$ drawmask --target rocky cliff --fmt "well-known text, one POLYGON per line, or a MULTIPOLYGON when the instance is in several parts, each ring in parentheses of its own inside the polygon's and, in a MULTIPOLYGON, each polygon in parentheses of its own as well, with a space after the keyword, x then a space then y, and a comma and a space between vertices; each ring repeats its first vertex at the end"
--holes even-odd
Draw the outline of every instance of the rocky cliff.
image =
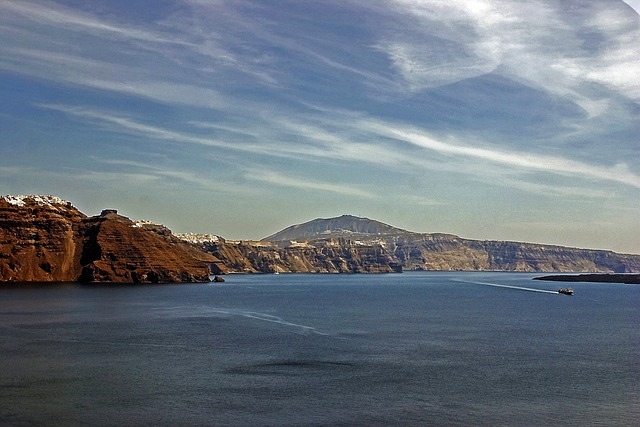
POLYGON ((636 255, 619 254, 609 251, 580 249, 549 245, 502 241, 479 241, 459 238, 454 236, 425 234, 420 237, 414 236, 404 239, 399 239, 394 243, 393 252, 401 261, 405 270, 421 269, 428 270, 511 271, 524 272, 640 272, 640 256, 636 255))
POLYGON ((58 198, 50 196, 12 197, 13 196, 0 197, 0 281, 75 281, 81 272, 80 257, 83 250, 78 228, 87 217, 69 203, 58 198))
POLYGON ((238 250, 245 253, 253 269, 266 272, 271 271, 277 266, 277 271, 334 272, 364 271, 439 270, 495 271, 546 272, 640 272, 640 256, 614 253, 610 251, 590 250, 527 243, 500 241, 480 241, 460 238, 454 235, 438 233, 416 233, 397 228, 369 219, 345 215, 334 218, 313 220, 306 223, 292 226, 270 236, 270 250, 247 249, 239 246, 238 250))
POLYGON ((119 282, 140 283, 199 282, 208 281, 209 274, 223 272, 224 268, 215 257, 194 247, 177 238, 165 227, 151 224, 142 226, 121 215, 114 211, 108 210, 98 216, 85 219, 79 228, 82 239, 82 251, 80 262, 82 269, 78 280, 84 282, 119 282))
POLYGON ((378 273, 401 272, 402 268, 393 255, 378 244, 366 245, 356 244, 344 239, 326 239, 312 242, 314 244, 294 244, 283 248, 268 242, 245 242, 229 243, 222 241, 208 246, 204 249, 209 251, 222 261, 227 266, 237 272, 279 273, 283 272, 300 273, 378 273))
POLYGON ((41 281, 125 282, 136 283, 181 282, 207 281, 210 273, 221 273, 227 271, 218 259, 174 237, 169 230, 161 226, 137 224, 113 210, 104 210, 100 216, 87 217, 69 203, 53 196, 0 196, 0 281, 22 282, 41 281))
POLYGON ((233 272, 256 273, 368 273, 399 272, 405 270, 439 270, 553 272, 604 272, 627 273, 640 272, 640 256, 620 254, 609 251, 590 250, 516 242, 470 240, 448 234, 430 233, 416 233, 393 227, 377 221, 345 215, 337 218, 321 219, 290 227, 269 237, 274 241, 227 241, 219 236, 190 234, 176 236, 166 227, 146 221, 134 222, 112 210, 104 210, 100 216, 88 217, 67 202, 53 196, 0 196, 0 281, 64 281, 149 283, 208 281, 209 275, 233 272))

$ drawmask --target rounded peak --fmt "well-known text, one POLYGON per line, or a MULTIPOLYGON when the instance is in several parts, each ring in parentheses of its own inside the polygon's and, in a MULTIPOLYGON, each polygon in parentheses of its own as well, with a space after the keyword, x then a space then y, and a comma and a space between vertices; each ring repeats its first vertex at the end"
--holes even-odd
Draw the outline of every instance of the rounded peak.
POLYGON ((273 241, 294 240, 301 241, 318 238, 343 237, 354 237, 359 235, 366 236, 376 236, 403 233, 407 233, 406 230, 400 229, 378 221, 352 215, 345 214, 338 217, 326 218, 320 218, 304 223, 291 226, 262 240, 273 241))

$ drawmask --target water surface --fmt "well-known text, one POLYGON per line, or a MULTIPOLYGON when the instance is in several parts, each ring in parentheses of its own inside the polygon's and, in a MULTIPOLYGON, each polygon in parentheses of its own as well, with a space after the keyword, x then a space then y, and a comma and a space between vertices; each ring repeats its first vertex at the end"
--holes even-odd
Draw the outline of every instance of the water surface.
POLYGON ((575 297, 555 294, 559 283, 531 281, 534 275, 502 273, 419 273, 379 275, 231 275, 225 283, 146 286, 88 286, 72 285, 32 288, 0 288, 0 425, 370 425, 635 425, 640 418, 640 339, 638 311, 640 287, 631 285, 575 283, 575 297))

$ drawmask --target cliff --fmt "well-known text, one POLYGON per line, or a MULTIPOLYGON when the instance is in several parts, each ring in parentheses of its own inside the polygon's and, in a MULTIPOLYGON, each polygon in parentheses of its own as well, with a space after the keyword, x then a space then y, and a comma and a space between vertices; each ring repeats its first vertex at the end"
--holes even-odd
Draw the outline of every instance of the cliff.
POLYGON ((166 227, 149 224, 142 226, 115 212, 107 210, 98 216, 85 219, 80 226, 80 235, 82 239, 82 254, 80 260, 82 267, 78 280, 84 282, 117 282, 140 283, 192 282, 207 282, 210 274, 224 272, 218 259, 178 239, 166 227))
POLYGON ((123 282, 134 283, 185 282, 208 281, 209 273, 222 273, 226 270, 214 256, 204 252, 176 238, 165 227, 150 225, 141 226, 111 210, 104 210, 100 216, 87 217, 68 202, 52 196, 0 196, 0 281, 20 282, 43 281, 123 282))
POLYGON ((289 227, 266 238, 263 247, 273 246, 270 250, 247 249, 239 246, 238 250, 245 253, 253 269, 265 272, 273 271, 277 266, 277 271, 332 272, 366 271, 435 270, 548 272, 640 272, 640 256, 614 253, 610 251, 592 250, 526 243, 501 241, 481 241, 461 238, 455 235, 438 233, 416 233, 393 227, 374 220, 344 215, 336 218, 318 219, 289 227))
POLYGON ((230 243, 221 241, 204 248, 222 261, 233 272, 262 273, 288 272, 295 273, 379 273, 418 270, 445 271, 503 271, 526 272, 640 272, 640 256, 619 254, 607 251, 588 250, 513 242, 478 241, 449 237, 435 237, 431 235, 425 235, 420 237, 379 239, 369 241, 341 239, 326 239, 301 242, 296 241, 287 245, 283 242, 268 242, 252 243, 242 242, 230 243))
POLYGON ((87 217, 70 203, 52 196, 2 196, 0 200, 0 282, 45 281, 121 282, 142 283, 209 281, 209 275, 234 272, 253 273, 381 273, 414 270, 516 271, 529 272, 595 272, 640 273, 640 256, 614 253, 610 251, 591 250, 517 242, 471 240, 448 234, 411 232, 372 220, 345 215, 336 218, 320 219, 293 226, 271 236, 272 241, 228 241, 216 235, 188 233, 176 236, 166 227, 147 221, 134 222, 112 210, 105 210, 99 216, 87 217))
POLYGON ((420 236, 414 235, 408 238, 396 239, 394 253, 400 260, 406 270, 422 269, 427 270, 445 270, 543 272, 640 272, 640 256, 636 255, 619 254, 609 251, 580 249, 549 245, 502 241, 477 241, 448 235, 424 234, 420 236))
POLYGON ((294 245, 283 248, 266 242, 254 243, 244 242, 234 243, 220 242, 204 248, 209 251, 236 272, 279 273, 283 272, 298 273, 378 273, 401 272, 401 267, 392 254, 379 245, 367 245, 353 244, 349 241, 342 239, 327 239, 303 245, 294 245))
POLYGON ((50 196, 12 197, 13 196, 0 197, 0 281, 75 281, 81 272, 80 257, 83 250, 78 228, 87 217, 69 203, 58 198, 50 196))

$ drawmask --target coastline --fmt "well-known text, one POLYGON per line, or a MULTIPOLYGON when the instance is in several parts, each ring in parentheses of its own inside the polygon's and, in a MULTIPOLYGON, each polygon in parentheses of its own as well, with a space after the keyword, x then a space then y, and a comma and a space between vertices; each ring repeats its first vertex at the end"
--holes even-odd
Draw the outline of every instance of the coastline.
POLYGON ((635 284, 640 284, 640 274, 634 273, 587 273, 589 274, 565 275, 553 275, 537 277, 533 279, 536 280, 569 282, 589 282, 612 283, 635 284))

